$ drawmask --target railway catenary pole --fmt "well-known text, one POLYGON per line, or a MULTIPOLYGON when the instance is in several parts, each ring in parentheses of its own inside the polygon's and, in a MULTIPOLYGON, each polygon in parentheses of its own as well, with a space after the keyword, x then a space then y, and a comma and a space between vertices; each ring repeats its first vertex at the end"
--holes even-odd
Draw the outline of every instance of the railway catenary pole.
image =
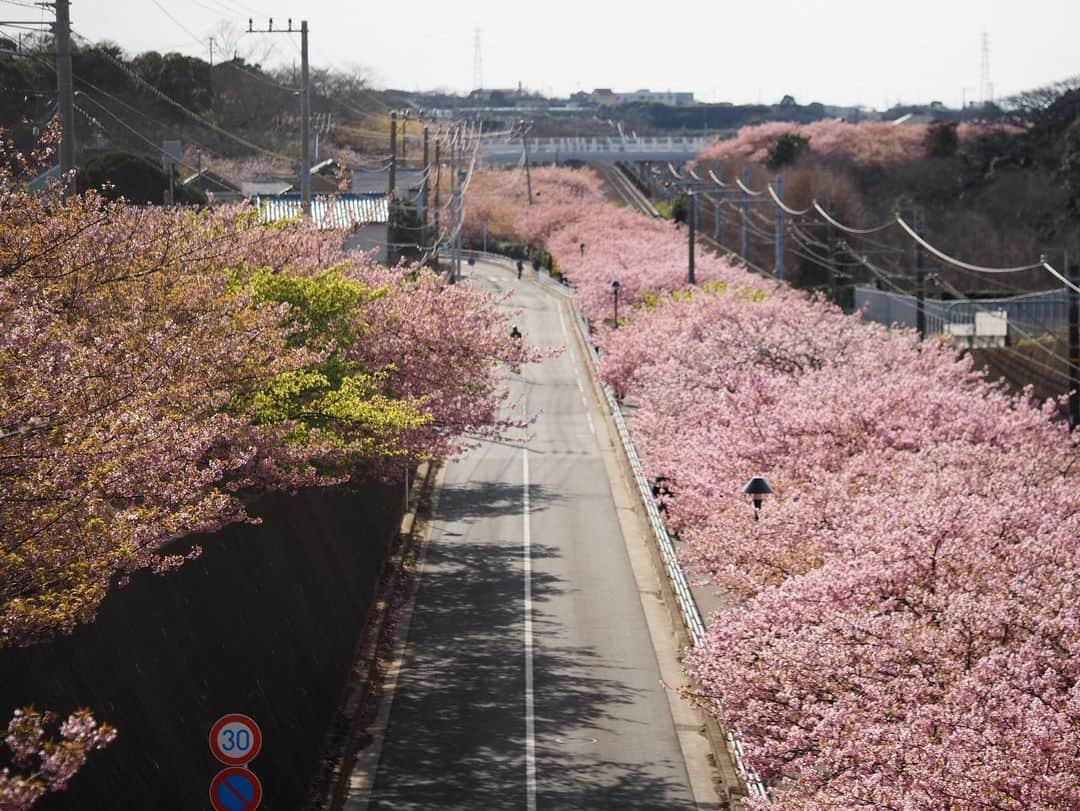
MULTIPOLYGON (((749 261, 749 237, 747 200, 747 196, 744 191, 740 201, 740 209, 742 221, 741 240, 741 255, 744 260, 749 261)), ((749 170, 744 168, 742 172, 742 182, 745 187, 749 187, 749 170)))
MULTIPOLYGON (((778 280, 783 280, 784 276, 784 213, 782 207, 777 205, 775 214, 775 260, 776 276, 778 280)), ((778 175, 776 178, 776 183, 775 188, 778 200, 782 203, 783 199, 783 177, 778 175)))
MULTIPOLYGON (((921 244, 917 240, 914 244, 914 267, 916 283, 916 323, 917 331, 921 340, 926 338, 925 287, 925 270, 923 266, 923 256, 921 244)), ((921 213, 917 208, 913 213, 913 229, 916 233, 921 235, 922 229, 922 220, 921 213)))
POLYGON ((533 203, 533 197, 531 183, 531 177, 529 153, 528 149, 527 130, 524 129, 524 119, 520 122, 523 128, 522 137, 527 185, 528 204, 531 206, 533 203))
POLYGON ((695 248, 696 232, 697 210, 697 196, 695 191, 691 189, 688 193, 689 207, 688 218, 688 269, 687 284, 692 285, 696 284, 695 275, 695 248))
MULTIPOLYGON (((724 198, 724 189, 718 188, 713 198, 714 214, 714 239, 717 243, 721 243, 721 229, 722 225, 721 214, 721 208, 724 198)), ((717 176, 721 178, 721 167, 717 166, 717 176)))
MULTIPOLYGON (((1080 424, 1080 295, 1072 288, 1068 288, 1068 348, 1069 396, 1068 407, 1070 428, 1075 430, 1080 424)), ((1075 286, 1080 282, 1080 257, 1066 251, 1064 263, 1067 277, 1075 286)))

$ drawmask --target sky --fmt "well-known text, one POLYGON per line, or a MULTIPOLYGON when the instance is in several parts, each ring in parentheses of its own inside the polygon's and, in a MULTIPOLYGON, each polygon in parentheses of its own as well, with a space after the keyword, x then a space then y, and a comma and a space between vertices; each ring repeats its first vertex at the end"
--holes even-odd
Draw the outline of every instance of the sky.
MULTIPOLYGON (((71 0, 72 29, 93 40, 111 39, 133 54, 142 50, 179 51, 208 58, 210 34, 217 34, 218 59, 224 45, 267 65, 291 64, 299 59, 299 36, 243 36, 249 16, 263 29, 272 15, 275 29, 303 16, 309 21, 312 65, 360 70, 377 88, 471 90, 474 86, 474 32, 480 28, 483 87, 523 87, 556 96, 605 86, 621 92, 638 89, 693 91, 698 100, 775 103, 788 93, 798 101, 876 107, 939 100, 951 106, 980 97, 983 31, 989 42, 989 74, 996 98, 1080 73, 1080 0, 889 0, 755 0, 733 3, 722 0, 681 0, 677 3, 598 0, 459 0, 455 2, 362 2, 337 0, 71 0)), ((2 19, 24 19, 21 5, 0 0, 2 19)))

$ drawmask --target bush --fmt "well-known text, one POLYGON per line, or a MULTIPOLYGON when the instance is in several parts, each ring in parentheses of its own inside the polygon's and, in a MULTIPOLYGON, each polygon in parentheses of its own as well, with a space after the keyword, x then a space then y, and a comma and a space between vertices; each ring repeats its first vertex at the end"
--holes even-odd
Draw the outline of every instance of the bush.
POLYGON ((938 158, 951 157, 957 153, 959 146, 959 140, 956 123, 933 122, 927 129, 924 142, 927 157, 938 158))
POLYGON ((794 163, 809 148, 809 139, 793 133, 782 134, 768 151, 765 162, 766 167, 774 170, 794 163))

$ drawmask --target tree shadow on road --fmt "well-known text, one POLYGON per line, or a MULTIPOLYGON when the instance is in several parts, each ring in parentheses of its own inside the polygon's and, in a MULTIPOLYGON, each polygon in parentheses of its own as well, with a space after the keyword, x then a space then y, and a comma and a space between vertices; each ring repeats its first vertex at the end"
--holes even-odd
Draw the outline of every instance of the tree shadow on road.
MULTIPOLYGON (((446 808, 517 809, 526 807, 526 754, 523 554, 519 523, 512 523, 504 537, 439 536, 429 546, 398 684, 369 808, 375 811, 446 808)), ((641 762, 632 749, 620 748, 619 760, 598 757, 597 740, 608 743, 629 725, 642 724, 641 712, 631 712, 645 691, 632 685, 630 669, 617 662, 598 662, 598 653, 588 646, 561 645, 553 631, 558 622, 543 607, 556 596, 568 594, 568 583, 542 571, 542 561, 562 554, 552 546, 535 543, 531 546, 533 622, 537 634, 534 654, 537 791, 541 808, 650 809, 689 807, 679 751, 670 752, 670 762, 641 762)), ((436 520, 446 522, 522 514, 522 487, 476 482, 443 489, 436 520)), ((535 484, 530 487, 531 511, 546 509, 563 497, 535 484)))

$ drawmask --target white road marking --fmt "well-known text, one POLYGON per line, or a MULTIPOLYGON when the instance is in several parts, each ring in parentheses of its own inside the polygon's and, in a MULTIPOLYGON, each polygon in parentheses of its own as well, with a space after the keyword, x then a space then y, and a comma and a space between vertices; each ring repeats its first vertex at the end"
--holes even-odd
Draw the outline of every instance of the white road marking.
POLYGON ((563 314, 561 306, 557 308, 561 325, 562 332, 564 336, 564 342, 569 343, 569 336, 567 328, 563 314))
POLYGON ((523 555, 524 577, 524 640, 525 662, 525 716, 526 738, 526 773, 527 807, 528 811, 536 811, 536 773, 535 728, 533 682, 533 645, 531 579, 531 547, 528 450, 523 453, 523 555))
POLYGON ((590 430, 595 436, 596 433, 595 427, 590 413, 586 412, 586 416, 590 430))

